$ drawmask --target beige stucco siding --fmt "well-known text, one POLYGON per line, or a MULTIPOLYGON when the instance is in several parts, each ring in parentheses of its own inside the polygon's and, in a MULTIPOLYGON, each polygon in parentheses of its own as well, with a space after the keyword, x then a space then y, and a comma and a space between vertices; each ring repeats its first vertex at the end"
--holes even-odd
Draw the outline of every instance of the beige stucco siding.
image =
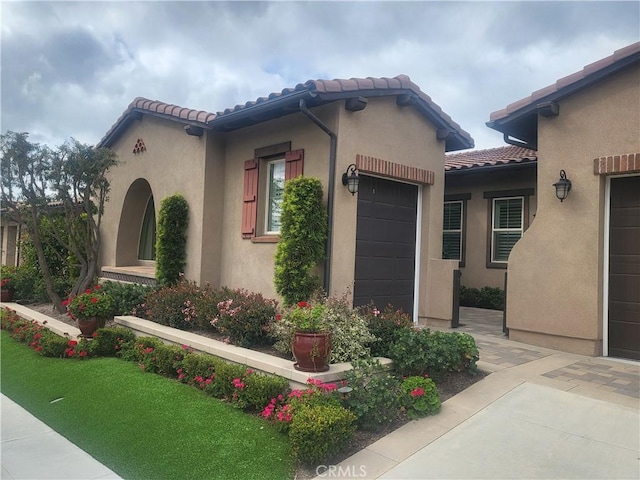
MULTIPOLYGON (((162 199, 176 193, 181 193, 188 202, 190 219, 187 235, 187 266, 184 273, 188 278, 199 281, 201 270, 201 258, 203 231, 203 197, 205 174, 205 154, 206 136, 198 137, 187 135, 180 123, 143 115, 142 119, 134 121, 115 142, 111 147, 117 154, 120 164, 110 172, 111 190, 102 225, 102 245, 101 266, 122 266, 123 264, 116 256, 116 246, 119 228, 135 229, 138 237, 141 226, 141 219, 120 219, 123 205, 128 191, 133 182, 141 178, 149 182, 154 198, 157 219, 162 199), (134 154, 133 150, 138 139, 142 139, 146 148, 143 152, 134 154)), ((137 249, 137 242, 133 248, 137 249)))
POLYGON ((636 66, 560 102, 560 116, 549 118, 539 117, 538 154, 538 206, 536 220, 511 252, 509 263, 509 291, 507 313, 508 326, 513 340, 522 339, 587 354, 599 354, 602 350, 602 293, 604 250, 604 228, 605 178, 593 174, 593 159, 602 156, 640 151, 640 71, 636 66), (565 169, 573 188, 563 204, 556 198, 552 184, 558 180, 560 169, 565 169))
MULTIPOLYGON (((252 291, 260 292, 269 297, 277 297, 273 281, 275 243, 254 243, 251 239, 241 239, 242 206, 244 177, 244 162, 254 158, 255 149, 285 142, 291 142, 291 150, 304 149, 304 175, 321 179, 326 202, 328 178, 329 137, 307 118, 300 113, 295 113, 267 123, 241 129, 227 134, 225 155, 226 161, 224 176, 226 188, 224 194, 224 213, 222 232, 221 284, 233 288, 242 287, 252 291)), ((312 111, 332 129, 336 129, 335 107, 327 106, 312 111)), ((265 198, 258 197, 258 214, 264 211, 265 198)), ((260 174, 260 183, 265 181, 265 174, 260 174)))
MULTIPOLYGON (((464 240, 465 256, 464 267, 459 268, 462 272, 461 283, 468 287, 481 288, 485 286, 504 288, 504 269, 500 268, 487 267, 487 251, 489 247, 488 232, 491 228, 489 213, 491 206, 492 200, 484 198, 484 193, 525 189, 535 189, 536 183, 535 166, 523 166, 508 170, 491 170, 485 173, 450 174, 447 178, 446 189, 446 195, 470 194, 471 198, 466 201, 466 233, 464 240)), ((529 225, 533 224, 537 206, 535 193, 529 197, 529 214, 528 219, 529 225)))

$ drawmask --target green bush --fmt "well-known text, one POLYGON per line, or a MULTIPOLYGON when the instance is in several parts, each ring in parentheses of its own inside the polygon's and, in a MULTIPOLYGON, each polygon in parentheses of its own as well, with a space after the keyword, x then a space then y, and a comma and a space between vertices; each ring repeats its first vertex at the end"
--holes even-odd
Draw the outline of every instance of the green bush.
POLYGON ((123 345, 135 340, 135 335, 130 329, 122 327, 111 327, 109 328, 101 328, 94 332, 92 341, 90 345, 90 351, 93 355, 100 356, 116 356, 121 352, 123 345))
POLYGON ((217 330, 222 334, 227 336, 231 344, 247 347, 271 343, 270 326, 275 320, 277 301, 270 299, 266 299, 259 293, 251 293, 242 289, 224 289, 219 296, 223 299, 217 305, 218 315, 212 322, 217 330))
POLYGON ((400 401, 400 383, 397 378, 385 370, 377 359, 369 359, 352 362, 353 369, 345 373, 347 385, 353 389, 344 400, 344 405, 356 416, 358 426, 365 430, 379 431, 395 421, 399 417, 400 401))
POLYGON ((365 319, 369 330, 376 339, 370 346, 372 356, 388 357, 391 344, 395 341, 397 335, 402 329, 413 328, 413 323, 411 317, 400 309, 394 309, 392 305, 388 305, 381 311, 377 309, 375 305, 373 303, 359 308, 360 312, 365 319))
POLYGON ((403 395, 402 400, 402 404, 408 417, 412 419, 416 419, 425 416, 434 414, 439 412, 441 405, 438 391, 434 382, 429 378, 415 376, 411 376, 402 381, 401 388, 403 395))
POLYGON ((182 365, 182 371, 177 371, 179 380, 191 384, 197 384, 199 387, 202 382, 194 382, 194 378, 202 378, 203 380, 209 378, 215 378, 215 373, 217 368, 223 361, 216 357, 190 352, 183 358, 182 365))
POLYGON ((154 287, 144 285, 107 281, 102 284, 103 291, 111 296, 113 300, 113 309, 112 316, 131 315, 135 308, 144 303, 145 297, 153 291, 154 287))
POLYGON ((402 376, 422 376, 426 374, 438 381, 449 373, 465 371, 474 372, 476 368, 476 362, 478 358, 478 352, 473 337, 467 334, 454 332, 431 332, 427 329, 419 330, 407 330, 400 331, 396 340, 392 345, 389 351, 396 373, 402 376))
POLYGON ((280 395, 284 395, 289 390, 289 383, 285 378, 276 376, 270 376, 256 373, 248 368, 242 376, 233 379, 234 386, 235 390, 231 397, 232 405, 251 411, 261 411, 271 398, 276 398, 280 395))
POLYGON ((341 406, 331 405, 302 405, 298 410, 292 420, 289 432, 292 450, 297 459, 303 463, 312 464, 329 460, 333 455, 337 454, 349 440, 355 431, 355 415, 341 406))
POLYGON ((313 271, 317 264, 324 259, 327 235, 327 213, 322 201, 322 185, 319 179, 301 176, 287 181, 285 185, 282 204, 280 240, 277 245, 275 257, 275 290, 281 295, 286 306, 308 299, 321 283, 313 271))
POLYGON ((505 299, 503 290, 497 287, 491 287, 485 286, 480 289, 461 286, 460 289, 460 305, 463 306, 499 310, 503 310, 505 299))
POLYGON ((176 194, 162 199, 158 221, 156 243, 156 279, 160 285, 172 285, 176 283, 183 272, 186 261, 186 236, 189 218, 188 217, 189 211, 187 202, 182 195, 176 194))
POLYGON ((244 365, 234 364, 222 361, 216 365, 215 376, 215 381, 206 388, 207 393, 218 398, 233 399, 235 393, 237 395, 236 381, 235 383, 234 380, 238 379, 242 380, 247 373, 248 368, 244 365))
POLYGON ((186 355, 186 349, 180 346, 164 344, 156 347, 153 353, 154 355, 154 364, 156 373, 175 378, 179 376, 178 370, 182 368, 184 356, 186 355))
POLYGON ((40 345, 41 349, 40 352, 44 357, 62 358, 65 356, 65 352, 68 347, 68 339, 64 338, 52 333, 43 336, 40 341, 40 345))

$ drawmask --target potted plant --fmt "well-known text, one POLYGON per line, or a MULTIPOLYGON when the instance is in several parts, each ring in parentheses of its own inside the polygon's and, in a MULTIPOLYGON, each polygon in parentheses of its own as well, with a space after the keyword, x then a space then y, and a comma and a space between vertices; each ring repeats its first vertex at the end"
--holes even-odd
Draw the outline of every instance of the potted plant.
POLYGON ((323 372, 329 369, 328 361, 330 354, 331 345, 329 328, 326 318, 326 306, 320 303, 313 305, 304 302, 300 302, 285 313, 284 319, 293 325, 294 331, 291 348, 296 361, 293 368, 306 372, 323 372))
POLYGON ((15 285, 15 278, 17 270, 16 267, 4 265, 2 265, 0 272, 0 302, 9 302, 13 301, 15 285))
POLYGON ((91 337, 95 330, 104 327, 107 319, 112 317, 113 307, 113 301, 110 295, 101 290, 101 286, 97 285, 91 289, 87 289, 84 293, 75 296, 71 296, 62 303, 67 309, 67 315, 78 322, 78 326, 81 332, 84 337, 91 337))

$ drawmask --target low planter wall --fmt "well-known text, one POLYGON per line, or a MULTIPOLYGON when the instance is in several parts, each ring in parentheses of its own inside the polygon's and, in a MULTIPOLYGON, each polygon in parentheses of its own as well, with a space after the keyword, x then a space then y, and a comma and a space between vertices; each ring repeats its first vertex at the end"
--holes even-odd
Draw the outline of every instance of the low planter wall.
MULTIPOLYGON (((318 379, 324 382, 335 382, 343 379, 345 372, 351 369, 351 363, 340 363, 330 365, 329 371, 316 373, 300 372, 293 367, 293 361, 225 343, 189 332, 158 324, 151 321, 132 316, 118 316, 114 318, 116 324, 130 329, 138 336, 153 336, 162 340, 166 343, 189 346, 196 351, 210 354, 235 363, 246 365, 257 371, 269 374, 274 374, 288 379, 293 389, 306 385, 308 378, 318 379)), ((390 367, 392 363, 390 359, 380 357, 380 362, 384 365, 390 367)))

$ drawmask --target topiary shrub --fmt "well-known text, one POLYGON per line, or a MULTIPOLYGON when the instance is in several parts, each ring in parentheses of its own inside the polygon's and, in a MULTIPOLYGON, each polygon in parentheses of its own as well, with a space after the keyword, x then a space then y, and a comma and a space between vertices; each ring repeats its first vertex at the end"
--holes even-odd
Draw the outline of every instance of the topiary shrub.
POLYGON ((438 413, 441 406, 438 390, 434 382, 429 378, 414 376, 404 379, 401 385, 402 394, 402 404, 408 417, 414 419, 438 413))
POLYGON ((284 190, 282 205, 280 240, 277 245, 275 257, 275 290, 281 295, 286 306, 308 299, 320 284, 319 278, 312 271, 320 261, 324 259, 327 235, 327 215, 322 200, 322 186, 319 179, 304 177, 297 177, 286 182, 284 190))
POLYGON ((156 280, 161 285, 172 285, 176 283, 183 272, 186 262, 186 235, 188 224, 188 204, 182 195, 176 194, 162 199, 158 221, 156 243, 156 280))
POLYGON ((292 450, 298 460, 304 463, 311 464, 318 463, 329 459, 340 451, 352 436, 355 431, 355 415, 343 407, 335 405, 303 405, 297 409, 290 426, 289 435, 292 450))

